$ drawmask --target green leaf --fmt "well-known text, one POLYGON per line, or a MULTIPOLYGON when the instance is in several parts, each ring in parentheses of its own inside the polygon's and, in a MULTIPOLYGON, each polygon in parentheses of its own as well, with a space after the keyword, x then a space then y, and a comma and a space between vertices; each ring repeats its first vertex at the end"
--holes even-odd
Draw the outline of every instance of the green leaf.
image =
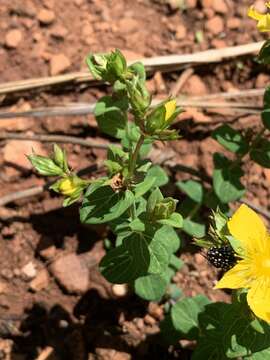
POLYGON ((160 235, 160 234, 159 230, 154 233, 154 234, 150 232, 151 233, 144 233, 144 236, 141 235, 141 241, 148 242, 148 250, 150 254, 150 261, 148 269, 148 272, 154 274, 159 274, 163 273, 166 269, 169 263, 170 259, 170 253, 167 245, 164 240, 160 235))
POLYGON ((110 250, 103 258, 100 263, 100 272, 109 282, 118 284, 125 283, 129 283, 137 277, 147 272, 145 264, 140 261, 137 264, 134 260, 132 256, 123 244, 114 249, 110 250))
POLYGON ((171 226, 177 228, 182 228, 183 224, 183 219, 181 215, 181 214, 174 212, 170 217, 166 219, 158 220, 157 222, 161 224, 171 226))
MULTIPOLYGON (((270 108, 266 108, 268 109, 263 110, 261 114, 262 121, 264 125, 265 128, 269 130, 270 130, 270 108)), ((270 107, 270 104, 268 104, 269 105, 270 107)))
POLYGON ((257 143, 255 149, 254 147, 250 153, 250 158, 257 163, 262 166, 266 168, 270 168, 270 142, 266 139, 263 138, 257 143))
POLYGON ((166 247, 162 242, 163 239, 160 238, 159 234, 151 232, 146 233, 134 232, 129 234, 122 239, 122 245, 108 252, 102 260, 100 264, 101 272, 107 280, 113 283, 120 283, 129 282, 141 276, 152 274, 160 274, 164 273, 168 266, 169 262, 169 253, 166 247))
POLYGON ((188 196, 195 202, 198 203, 202 203, 204 194, 204 190, 202 184, 196 181, 192 180, 187 180, 189 181, 178 181, 176 184, 177 187, 188 196))
POLYGON ((263 102, 264 102, 264 109, 269 109, 270 107, 270 86, 267 86, 265 90, 263 102))
POLYGON ((138 75, 138 76, 141 81, 145 81, 146 79, 146 74, 144 64, 140 62, 135 62, 137 63, 134 63, 128 67, 128 70, 132 71, 134 74, 138 75))
POLYGON ((146 206, 147 213, 151 214, 154 211, 156 203, 163 200, 163 196, 159 188, 156 188, 150 195, 148 198, 147 203, 147 208, 146 206))
POLYGON ((252 356, 245 357, 245 359, 252 360, 265 360, 270 359, 270 347, 267 349, 263 350, 259 352, 254 353, 252 356))
POLYGON ((223 359, 244 357, 269 348, 270 340, 270 326, 262 321, 263 332, 258 332, 253 328, 249 310, 246 305, 236 302, 232 304, 218 303, 207 305, 204 312, 199 317, 200 329, 202 335, 192 358, 193 360, 206 359, 223 359))
POLYGON ((155 177, 147 176, 142 182, 136 185, 134 189, 135 194, 135 198, 138 198, 142 196, 150 190, 153 186, 155 182, 155 177))
POLYGON ((189 235, 193 237, 197 237, 200 238, 204 236, 205 236, 206 231, 206 227, 205 224, 202 223, 195 219, 193 219, 185 218, 183 224, 183 230, 189 235))
POLYGON ((214 131, 212 135, 213 138, 228 150, 238 154, 245 154, 248 150, 249 146, 239 131, 235 130, 231 127, 226 124, 221 126, 214 131))
POLYGON ((165 171, 159 166, 157 165, 153 165, 149 170, 147 174, 147 176, 155 177, 156 179, 156 180, 153 186, 158 187, 164 186, 165 185, 169 182, 169 178, 165 171))
POLYGON ((123 105, 120 100, 115 100, 109 96, 105 96, 100 99, 97 103, 95 109, 95 114, 98 125, 101 131, 108 135, 118 138, 122 138, 127 121, 126 114, 122 110, 123 105))
POLYGON ((128 190, 124 192, 114 192, 110 186, 102 186, 94 184, 89 187, 85 195, 80 212, 80 218, 83 223, 92 224, 97 224, 109 222, 119 217, 131 206, 134 201, 134 196, 132 192, 128 190))
POLYGON ((184 261, 177 257, 176 255, 172 254, 171 258, 170 259, 170 267, 177 271, 181 269, 184 265, 184 261))
POLYGON ((260 50, 258 57, 258 60, 264 64, 270 64, 270 42, 269 40, 265 41, 265 42, 260 50))
POLYGON ((162 297, 166 291, 167 285, 167 281, 162 275, 152 274, 151 275, 147 275, 139 278, 135 280, 135 284, 134 285, 136 294, 142 298, 148 301, 157 301, 161 300, 162 297))
POLYGON ((166 248, 169 254, 174 254, 180 247, 181 242, 179 237, 175 230, 170 226, 168 226, 164 225, 157 230, 155 234, 155 237, 159 239, 159 240, 166 248))
POLYGON ((228 203, 239 199, 245 194, 245 189, 240 180, 243 175, 243 172, 240 166, 232 166, 230 161, 224 156, 220 154, 216 153, 214 156, 215 169, 213 175, 213 184, 214 190, 217 196, 222 203, 228 203))
POLYGON ((172 321, 174 328, 182 334, 187 339, 197 339, 199 334, 199 319, 198 321, 199 314, 203 312, 206 305, 210 303, 210 300, 204 296, 200 295, 192 298, 185 298, 179 301, 173 306, 171 311, 172 321))

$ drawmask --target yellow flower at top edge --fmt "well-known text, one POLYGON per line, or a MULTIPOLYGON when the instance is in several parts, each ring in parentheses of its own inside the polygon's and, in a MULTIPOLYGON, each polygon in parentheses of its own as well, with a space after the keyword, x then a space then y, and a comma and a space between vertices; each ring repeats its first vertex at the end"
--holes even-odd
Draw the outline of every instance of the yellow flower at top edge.
POLYGON ((164 104, 166 112, 165 119, 165 121, 169 120, 174 113, 176 109, 176 100, 170 100, 164 104))
POLYGON ((75 184, 73 179, 69 177, 65 178, 63 178, 59 183, 59 191, 62 195, 67 196, 72 196, 73 194, 77 189, 77 185, 75 184))
POLYGON ((241 243, 242 251, 239 255, 239 259, 234 267, 224 274, 224 275, 214 288, 219 289, 224 288, 235 289, 243 288, 248 290, 247 297, 247 301, 249 306, 256 316, 270 323, 270 240, 270 236, 261 218, 251 209, 245 205, 241 205, 228 222, 228 227, 231 234, 241 243))
MULTIPOLYGON (((270 31, 270 15, 269 13, 265 14, 262 14, 255 10, 254 6, 251 6, 248 11, 248 16, 252 18, 253 19, 257 20, 257 27, 260 32, 266 32, 270 31)), ((265 3, 265 6, 270 9, 270 1, 269 1, 265 3)))

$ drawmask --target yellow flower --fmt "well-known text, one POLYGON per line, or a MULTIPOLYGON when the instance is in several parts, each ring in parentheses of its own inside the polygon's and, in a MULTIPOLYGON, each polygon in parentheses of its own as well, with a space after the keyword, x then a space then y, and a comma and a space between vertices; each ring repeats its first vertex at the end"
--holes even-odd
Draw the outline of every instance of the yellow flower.
POLYGON ((165 121, 168 121, 174 113, 176 109, 176 100, 171 100, 169 101, 164 104, 166 112, 165 117, 165 121))
POLYGON ((234 289, 243 288, 248 290, 247 297, 248 305, 256 316, 270 323, 270 236, 261 218, 255 212, 245 205, 241 205, 239 208, 228 222, 228 226, 230 233, 241 243, 241 254, 239 253, 239 259, 234 267, 224 274, 224 275, 214 288, 227 288, 234 289))
POLYGON ((65 196, 72 196, 77 189, 77 184, 75 184, 74 179, 73 179, 69 177, 60 180, 58 187, 60 193, 65 196))
MULTIPOLYGON (((254 6, 251 6, 248 11, 248 16, 258 21, 257 26, 260 32, 266 32, 270 31, 270 15, 269 13, 265 14, 262 14, 255 10, 254 6)), ((265 4, 267 8, 270 8, 270 2, 265 3, 265 4)))

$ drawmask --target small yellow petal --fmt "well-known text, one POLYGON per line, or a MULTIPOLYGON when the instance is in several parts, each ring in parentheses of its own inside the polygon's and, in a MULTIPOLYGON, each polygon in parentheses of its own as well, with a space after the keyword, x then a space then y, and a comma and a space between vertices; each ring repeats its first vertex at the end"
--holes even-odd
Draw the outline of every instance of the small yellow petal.
POLYGON ((257 27, 258 28, 260 32, 266 32, 270 31, 270 14, 268 14, 264 15, 258 22, 257 27))
POLYGON ((259 12, 255 10, 254 6, 251 6, 248 11, 248 16, 253 19, 258 20, 258 21, 262 19, 265 15, 260 13, 259 12))
POLYGON ((66 196, 71 196, 77 189, 77 188, 73 181, 69 178, 64 178, 66 179, 61 180, 59 184, 59 189, 60 193, 66 196))
POLYGON ((265 226, 261 218, 254 211, 244 204, 241 205, 228 222, 228 227, 230 232, 236 239, 240 241, 244 250, 250 250, 257 251, 263 248, 265 244, 265 240, 267 239, 267 231, 265 226))
POLYGON ((250 264, 249 262, 245 260, 241 260, 231 269, 225 273, 219 282, 216 284, 215 289, 220 289, 225 288, 232 289, 245 288, 249 287, 250 271, 250 264))
POLYGON ((166 121, 169 120, 174 113, 176 109, 176 102, 175 100, 171 100, 169 101, 164 104, 166 112, 165 119, 166 121))
POLYGON ((270 305, 269 307, 270 301, 270 278, 266 279, 262 278, 254 282, 250 290, 248 291, 247 300, 249 306, 256 316, 260 318, 269 323, 270 323, 270 305))

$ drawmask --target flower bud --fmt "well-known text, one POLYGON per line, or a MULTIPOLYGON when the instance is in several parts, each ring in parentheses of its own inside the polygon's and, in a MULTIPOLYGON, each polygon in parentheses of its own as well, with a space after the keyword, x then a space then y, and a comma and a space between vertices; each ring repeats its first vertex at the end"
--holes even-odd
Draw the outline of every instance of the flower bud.
POLYGON ((62 195, 71 197, 78 189, 78 183, 77 185, 74 177, 67 177, 62 179, 58 182, 58 190, 62 195))
POLYGON ((33 155, 28 155, 28 159, 39 174, 45 176, 60 176, 64 174, 63 170, 51 159, 48 157, 32 154, 33 155))
POLYGON ((176 209, 176 201, 172 198, 168 197, 170 198, 166 198, 157 203, 156 204, 152 214, 153 218, 156 220, 166 219, 170 217, 172 213, 174 213, 176 209))
POLYGON ((91 54, 86 58, 86 62, 88 66, 90 71, 94 77, 95 78, 98 80, 106 80, 107 68, 107 64, 109 55, 107 54, 91 54))
POLYGON ((127 65, 126 60, 122 53, 117 49, 115 51, 110 54, 108 58, 107 69, 110 78, 114 79, 115 82, 117 79, 121 79, 125 77, 127 70, 127 65))
POLYGON ((151 103, 151 96, 147 90, 144 81, 140 80, 138 77, 134 77, 132 81, 127 81, 127 86, 129 97, 130 103, 134 112, 139 114, 140 115, 144 115, 144 114, 149 107, 151 103))
POLYGON ((57 164, 64 172, 68 172, 69 171, 67 163, 66 153, 56 144, 54 144, 54 157, 53 159, 56 165, 57 164))
POLYGON ((176 117, 181 112, 180 108, 177 108, 175 100, 169 100, 159 105, 151 111, 149 115, 147 116, 145 124, 145 128, 146 132, 150 135, 157 135, 168 128, 176 117))

